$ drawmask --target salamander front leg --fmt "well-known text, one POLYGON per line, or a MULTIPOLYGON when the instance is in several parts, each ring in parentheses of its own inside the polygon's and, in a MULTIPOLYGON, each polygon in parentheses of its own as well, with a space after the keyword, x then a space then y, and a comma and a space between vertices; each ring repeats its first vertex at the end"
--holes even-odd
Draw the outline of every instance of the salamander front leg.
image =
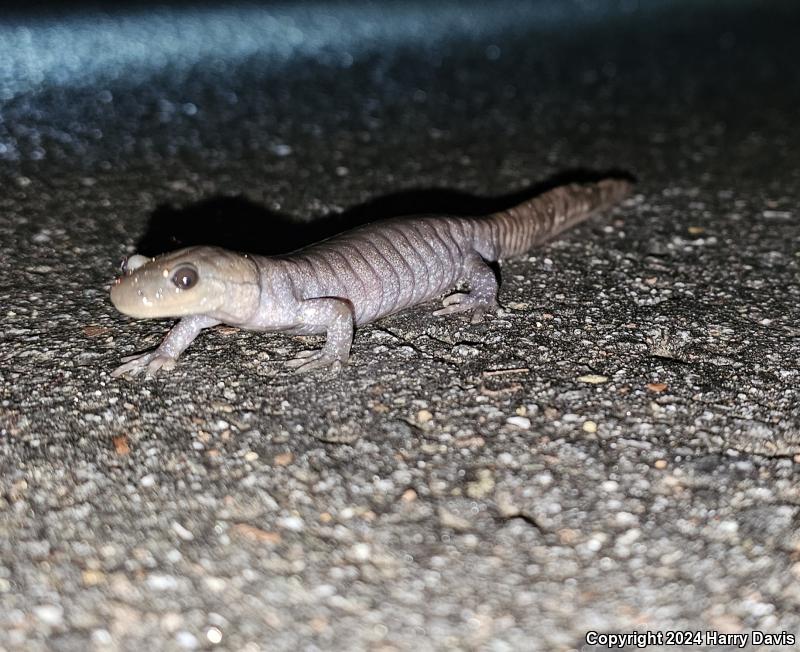
POLYGON ((148 377, 153 377, 161 369, 166 371, 174 368, 177 358, 191 343, 203 329, 220 323, 219 321, 203 315, 194 315, 183 318, 173 327, 157 349, 148 353, 132 355, 122 359, 124 363, 110 374, 114 377, 125 375, 134 376, 145 371, 148 377))
POLYGON ((286 365, 298 372, 304 372, 323 367, 341 365, 347 362, 353 338, 354 326, 354 315, 352 305, 345 300, 334 298, 317 298, 303 301, 301 305, 300 320, 302 325, 326 331, 327 338, 322 349, 318 351, 303 351, 294 359, 287 361, 286 365))
POLYGON ((434 312, 436 316, 467 312, 472 311, 471 323, 480 323, 486 311, 493 311, 499 307, 497 299, 498 289, 498 282, 494 271, 477 253, 465 263, 465 275, 470 289, 469 293, 459 292, 451 294, 444 298, 443 303, 444 307, 434 312))

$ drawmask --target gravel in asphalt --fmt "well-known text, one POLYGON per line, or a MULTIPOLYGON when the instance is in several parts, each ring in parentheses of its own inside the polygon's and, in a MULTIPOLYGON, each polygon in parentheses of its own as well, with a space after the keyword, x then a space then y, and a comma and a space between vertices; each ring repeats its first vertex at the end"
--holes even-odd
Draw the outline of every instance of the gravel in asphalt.
POLYGON ((800 312, 798 8, 792 2, 671 2, 571 3, 363 3, 194 9, 187 4, 109 14, 100 23, 76 10, 33 22, 23 11, 3 20, 0 128, 0 649, 28 651, 141 650, 588 650, 586 632, 701 630, 800 634, 800 395, 800 312), (107 291, 123 256, 201 242, 252 251, 283 251, 351 224, 405 212, 480 212, 548 182, 612 170, 629 172, 639 180, 632 199, 527 256, 502 264, 501 312, 479 325, 432 315, 426 304, 358 330, 350 363, 339 373, 292 374, 283 362, 318 339, 213 328, 196 340, 173 371, 148 381, 110 378, 121 357, 159 344, 171 321, 134 321, 114 312, 107 291))

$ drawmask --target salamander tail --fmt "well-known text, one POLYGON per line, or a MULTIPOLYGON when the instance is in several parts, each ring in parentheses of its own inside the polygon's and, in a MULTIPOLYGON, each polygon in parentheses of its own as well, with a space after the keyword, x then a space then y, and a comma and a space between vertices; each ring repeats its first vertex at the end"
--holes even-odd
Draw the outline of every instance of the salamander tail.
POLYGON ((581 184, 575 183, 557 187, 517 206, 482 218, 483 229, 482 234, 491 244, 497 254, 496 258, 506 258, 519 255, 551 239, 566 229, 619 202, 631 193, 633 184, 630 180, 619 178, 609 178, 597 182, 581 184))

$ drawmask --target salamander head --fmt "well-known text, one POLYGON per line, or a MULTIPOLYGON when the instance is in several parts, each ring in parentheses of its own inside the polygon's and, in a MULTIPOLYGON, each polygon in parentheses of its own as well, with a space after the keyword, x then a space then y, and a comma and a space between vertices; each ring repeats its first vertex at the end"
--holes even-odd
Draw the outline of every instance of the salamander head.
POLYGON ((255 263, 246 256, 214 247, 191 247, 152 258, 136 255, 130 257, 123 263, 122 274, 111 287, 111 301, 120 312, 135 318, 179 317, 189 315, 206 315, 218 317, 224 321, 232 321, 249 315, 257 304, 259 291, 259 274, 255 263))

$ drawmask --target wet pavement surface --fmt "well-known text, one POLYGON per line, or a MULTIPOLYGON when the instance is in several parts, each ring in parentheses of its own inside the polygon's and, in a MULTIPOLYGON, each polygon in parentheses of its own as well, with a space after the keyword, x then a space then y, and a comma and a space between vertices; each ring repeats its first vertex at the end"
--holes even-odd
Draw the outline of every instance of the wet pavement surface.
POLYGON ((798 10, 790 3, 602 3, 440 4, 333 4, 323 11, 302 5, 195 11, 188 6, 111 15, 94 32, 71 13, 35 24, 21 14, 0 24, 5 51, 0 120, 0 648, 11 650, 585 650, 585 632, 700 630, 800 635, 800 307, 798 10), (353 224, 404 213, 481 213, 556 180, 578 179, 606 171, 628 172, 638 179, 634 197, 531 254, 502 264, 501 312, 481 324, 432 316, 430 303, 358 330, 350 363, 339 373, 293 374, 283 363, 320 339, 213 328, 199 336, 172 371, 147 381, 110 378, 121 357, 157 345, 172 322, 129 320, 114 311, 107 292, 122 257, 200 243, 264 252, 287 250, 353 224))

